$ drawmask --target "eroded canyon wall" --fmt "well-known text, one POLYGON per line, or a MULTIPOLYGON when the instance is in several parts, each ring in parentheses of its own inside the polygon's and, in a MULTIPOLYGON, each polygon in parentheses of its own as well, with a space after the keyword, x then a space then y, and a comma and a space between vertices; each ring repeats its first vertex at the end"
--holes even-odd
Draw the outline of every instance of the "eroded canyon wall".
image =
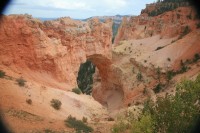
MULTIPOLYGON (((67 83, 72 87, 76 87, 76 79, 80 64, 85 62, 88 57, 93 56, 92 58, 98 58, 94 55, 101 55, 101 62, 111 59, 112 20, 105 21, 105 23, 101 23, 98 19, 94 19, 84 22, 73 20, 67 17, 51 21, 45 21, 43 22, 28 15, 10 15, 8 16, 3 16, 1 21, 0 28, 0 63, 8 67, 22 71, 28 70, 35 71, 42 73, 46 73, 50 75, 58 81, 67 83)), ((104 65, 98 65, 98 59, 96 63, 95 63, 100 70, 106 69, 104 65)))
POLYGON ((153 17, 149 16, 146 12, 142 12, 142 14, 136 17, 131 17, 130 19, 124 18, 114 42, 117 46, 118 45, 120 41, 134 39, 140 39, 160 34, 162 38, 168 38, 175 37, 179 35, 184 33, 187 27, 191 31, 197 28, 197 24, 199 23, 195 9, 190 6, 186 6, 188 7, 180 7, 174 10, 165 12, 159 15, 153 17))

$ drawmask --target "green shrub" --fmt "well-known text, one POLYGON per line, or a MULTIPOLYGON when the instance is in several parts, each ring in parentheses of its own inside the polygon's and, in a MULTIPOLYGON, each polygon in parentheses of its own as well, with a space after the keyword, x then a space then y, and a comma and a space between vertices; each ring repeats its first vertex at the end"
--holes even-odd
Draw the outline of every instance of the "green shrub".
POLYGON ((51 101, 51 105, 54 109, 59 110, 60 109, 62 104, 60 100, 56 99, 52 99, 51 101))
POLYGON ((155 51, 157 51, 165 47, 166 46, 161 46, 163 47, 157 47, 155 51))
POLYGON ((153 133, 154 129, 154 121, 150 114, 150 113, 146 114, 143 114, 139 120, 138 121, 134 121, 132 124, 131 131, 133 133, 153 133))
POLYGON ((156 70, 157 76, 157 77, 160 83, 161 70, 159 66, 156 70))
POLYGON ((31 105, 32 104, 32 100, 30 99, 26 99, 26 103, 31 105))
POLYGON ((83 117, 82 120, 84 123, 87 123, 87 117, 83 117))
POLYGON ((73 88, 72 91, 73 92, 77 94, 81 94, 82 93, 80 89, 78 88, 73 88))
POLYGON ((26 79, 25 81, 22 77, 18 79, 16 79, 16 80, 19 86, 24 86, 26 81, 26 79))
POLYGON ((197 52, 194 56, 193 62, 197 62, 200 58, 200 56, 197 52))
POLYGON ((0 71, 0 78, 4 78, 5 74, 5 72, 1 70, 0 71))
POLYGON ((128 126, 125 122, 121 121, 115 124, 114 125, 112 129, 111 128, 112 133, 124 133, 128 128, 128 126))
POLYGON ((142 81, 143 77, 141 73, 142 72, 138 72, 137 76, 136 76, 138 81, 142 81))
POLYGON ((153 89, 155 93, 159 93, 161 91, 162 87, 162 86, 159 82, 159 85, 158 83, 154 89, 153 89))
POLYGON ((200 74, 195 81, 184 80, 178 85, 177 86, 175 95, 167 95, 166 97, 162 98, 158 98, 156 103, 150 102, 146 102, 143 112, 143 116, 146 113, 150 113, 155 123, 154 132, 175 133, 192 133, 195 131, 193 130, 197 123, 200 113, 199 114, 200 107, 200 103, 198 102, 200 97, 200 74))
POLYGON ((167 71, 166 75, 167 81, 170 81, 173 77, 175 74, 173 71, 167 71))
POLYGON ((94 130, 83 122, 84 121, 78 120, 74 117, 72 117, 71 115, 69 116, 68 117, 65 121, 65 125, 71 128, 74 128, 77 132, 81 132, 81 131, 85 133, 88 133, 93 131, 94 130))
POLYGON ((189 26, 185 26, 184 30, 183 31, 178 38, 179 39, 181 39, 191 31, 190 27, 189 26))
POLYGON ((169 58, 166 59, 170 62, 172 60, 169 58))
POLYGON ((186 62, 183 62, 181 59, 180 63, 180 67, 181 67, 179 71, 176 71, 176 74, 181 74, 187 72, 188 68, 189 69, 186 65, 186 62))
POLYGON ((188 68, 186 65, 182 65, 184 66, 181 66, 181 70, 178 72, 181 73, 187 72, 188 68))

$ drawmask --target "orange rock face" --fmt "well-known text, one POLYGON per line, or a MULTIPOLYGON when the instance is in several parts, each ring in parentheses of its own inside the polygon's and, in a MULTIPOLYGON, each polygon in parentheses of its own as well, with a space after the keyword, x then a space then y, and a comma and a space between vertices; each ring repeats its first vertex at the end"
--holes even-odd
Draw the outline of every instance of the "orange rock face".
MULTIPOLYGON (((68 86, 61 86, 61 89, 70 90, 77 86, 77 81, 76 81, 79 69, 81 63, 84 63, 87 59, 92 61, 96 66, 98 68, 101 79, 100 86, 94 87, 92 95, 95 99, 103 104, 108 105, 108 100, 112 101, 111 95, 120 96, 119 102, 122 106, 123 93, 123 89, 121 86, 121 80, 119 83, 119 74, 112 65, 112 47, 111 43, 112 35, 112 20, 106 20, 105 23, 101 23, 98 19, 94 18, 86 22, 76 21, 69 18, 61 18, 57 20, 41 22, 41 21, 26 15, 11 15, 2 17, 0 31, 1 35, 0 36, 0 64, 12 69, 17 72, 24 73, 30 77, 31 74, 37 73, 37 77, 33 80, 42 84, 49 85, 51 81, 41 81, 43 76, 51 76, 58 83, 64 83, 68 86)), ((113 107, 118 108, 118 104, 113 107)), ((59 88, 56 85, 52 87, 59 88)))
MULTIPOLYGON (((76 79, 80 64, 84 62, 88 59, 95 60, 94 64, 96 64, 100 71, 107 68, 95 59, 100 57, 96 55, 99 55, 103 58, 98 60, 102 61, 111 59, 111 43, 112 33, 111 29, 112 25, 112 21, 109 20, 104 23, 102 23, 97 19, 90 20, 87 22, 76 21, 69 18, 61 18, 57 20, 41 22, 40 20, 35 19, 30 16, 24 15, 12 15, 10 16, 4 16, 1 21, 0 28, 0 63, 9 67, 18 70, 22 72, 26 70, 36 71, 42 73, 46 73, 52 76, 55 80, 69 84, 69 86, 74 87, 76 86, 76 79)), ((103 75, 105 73, 100 73, 103 75)))
POLYGON ((142 14, 136 17, 132 17, 129 21, 125 17, 118 31, 118 33, 114 41, 116 45, 121 41, 124 40, 136 39, 140 39, 153 36, 159 34, 163 37, 175 37, 179 35, 184 32, 186 26, 188 26, 190 30, 192 30, 196 29, 196 24, 199 22, 196 18, 196 14, 195 10, 191 7, 180 7, 176 9, 175 10, 166 12, 160 15, 154 17, 150 17, 145 13, 142 14))

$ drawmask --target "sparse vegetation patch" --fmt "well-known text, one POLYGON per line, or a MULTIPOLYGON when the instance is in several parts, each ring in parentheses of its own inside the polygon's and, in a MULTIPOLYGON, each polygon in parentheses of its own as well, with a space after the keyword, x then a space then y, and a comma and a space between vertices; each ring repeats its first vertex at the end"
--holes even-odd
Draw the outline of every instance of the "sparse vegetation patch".
POLYGON ((153 90, 154 90, 155 93, 159 93, 162 89, 162 84, 160 83, 158 83, 153 90))
POLYGON ((1 70, 0 71, 0 78, 4 78, 5 74, 5 72, 1 70))
POLYGON ((30 99, 26 99, 26 103, 31 105, 32 104, 32 100, 30 99))
POLYGON ((87 123, 87 119, 88 121, 87 117, 83 117, 82 120, 84 123, 87 123))
POLYGON ((200 58, 200 56, 197 52, 194 56, 193 62, 197 62, 200 58))
POLYGON ((59 110, 60 109, 62 104, 60 100, 56 99, 52 99, 51 101, 51 105, 54 109, 59 110))
POLYGON ((65 125, 71 128, 73 128, 78 132, 80 132, 89 133, 93 131, 93 128, 92 128, 84 123, 83 121, 79 120, 78 120, 74 117, 72 117, 71 115, 69 116, 68 117, 65 121, 65 125))
POLYGON ((183 37, 189 33, 190 33, 191 30, 189 26, 185 26, 185 27, 183 31, 178 38, 178 39, 182 39, 183 37))
POLYGON ((19 86, 23 87, 25 85, 26 79, 25 81, 22 77, 17 79, 16 80, 19 86))
POLYGON ((165 47, 166 46, 161 46, 163 47, 157 47, 155 51, 157 51, 165 47))
POLYGON ((168 83, 173 77, 174 75, 175 77, 175 73, 174 72, 170 70, 171 71, 167 71, 166 76, 168 83))
POLYGON ((72 91, 73 92, 77 94, 81 94, 81 90, 78 88, 73 88, 72 91))
POLYGON ((142 81, 143 77, 141 72, 138 72, 137 76, 136 77, 138 81, 142 81))

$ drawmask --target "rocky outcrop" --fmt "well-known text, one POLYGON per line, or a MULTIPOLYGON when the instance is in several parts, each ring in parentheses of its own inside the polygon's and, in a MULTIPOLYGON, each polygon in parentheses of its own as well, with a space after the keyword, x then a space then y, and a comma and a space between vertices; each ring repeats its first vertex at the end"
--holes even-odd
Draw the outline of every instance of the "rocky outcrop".
MULTIPOLYGON (((80 64, 85 62, 86 60, 90 60, 98 69, 100 77, 100 84, 93 87, 92 95, 96 100, 112 109, 116 109, 123 106, 124 96, 127 92, 123 80, 122 71, 116 66, 112 64, 112 47, 111 43, 112 35, 112 21, 108 20, 102 23, 96 18, 89 20, 86 22, 76 21, 69 18, 62 18, 52 21, 47 21, 43 22, 26 15, 13 15, 9 16, 4 16, 1 22, 0 34, 1 32, 0 41, 0 60, 1 60, 0 64, 16 70, 23 74, 23 73, 31 71, 42 74, 36 77, 44 76, 43 73, 52 77, 58 82, 64 82, 69 86, 66 86, 66 90, 70 90, 77 86, 77 78, 80 64), (112 102, 117 100, 117 102, 113 106, 112 102)), ((39 81, 42 78, 37 78, 36 82, 44 83, 44 81, 39 81)), ((47 83, 52 81, 45 81, 47 83)))
MULTIPOLYGON (((86 59, 95 59, 94 64, 98 67, 100 71, 106 69, 104 65, 99 64, 104 61, 107 63, 111 58, 112 21, 108 19, 105 23, 101 23, 98 19, 93 19, 86 22, 76 21, 66 17, 62 18, 52 21, 48 21, 42 22, 27 15, 11 15, 9 16, 3 16, 1 21, 0 28, 0 64, 5 65, 11 68, 15 68, 18 70, 23 70, 20 72, 27 70, 36 71, 42 73, 46 73, 52 76, 55 80, 69 84, 69 86, 74 87, 76 86, 76 79, 80 64, 86 61, 86 59), (102 58, 97 60, 99 54, 102 58)), ((103 75, 105 73, 100 73, 103 75)))
MULTIPOLYGON (((168 38, 175 37, 183 33, 184 32, 186 27, 188 27, 190 31, 194 30, 198 26, 196 26, 199 22, 196 18, 197 16, 195 10, 191 7, 187 6, 189 7, 180 7, 172 11, 164 12, 163 14, 153 17, 148 16, 148 14, 144 12, 144 13, 136 17, 132 17, 129 21, 125 17, 118 31, 118 33, 115 39, 114 43, 117 45, 120 41, 125 40, 136 39, 140 39, 160 34, 163 39, 163 37, 168 38)), ((152 10, 155 8, 151 9, 152 10)))

